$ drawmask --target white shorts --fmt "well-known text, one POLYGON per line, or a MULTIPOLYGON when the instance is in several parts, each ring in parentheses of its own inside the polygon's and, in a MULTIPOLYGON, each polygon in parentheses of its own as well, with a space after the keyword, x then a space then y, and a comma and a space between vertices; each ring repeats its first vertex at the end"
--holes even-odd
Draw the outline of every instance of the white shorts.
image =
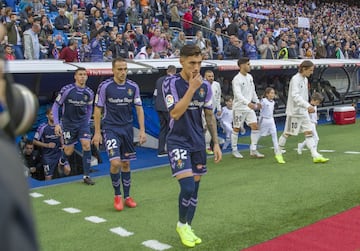
POLYGON ((299 132, 302 133, 308 131, 312 131, 313 127, 309 117, 306 115, 295 115, 297 116, 288 115, 286 118, 285 127, 284 131, 286 134, 293 135, 295 136, 299 134, 299 132))
POLYGON ((262 136, 266 136, 270 135, 278 133, 277 132, 277 131, 275 123, 274 118, 260 118, 259 123, 260 131, 260 135, 262 136))
POLYGON ((244 123, 244 122, 248 125, 253 123, 257 123, 257 118, 254 110, 247 111, 235 110, 233 112, 233 127, 235 128, 239 128, 243 127, 244 123))

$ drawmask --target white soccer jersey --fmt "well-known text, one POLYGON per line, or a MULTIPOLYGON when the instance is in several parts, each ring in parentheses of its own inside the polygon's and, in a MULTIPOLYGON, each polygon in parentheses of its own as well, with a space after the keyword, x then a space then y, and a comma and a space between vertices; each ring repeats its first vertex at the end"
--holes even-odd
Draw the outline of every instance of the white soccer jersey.
POLYGON ((262 107, 260 111, 259 125, 260 129, 260 135, 263 136, 271 135, 272 134, 276 134, 276 128, 275 121, 273 115, 274 108, 275 102, 272 100, 268 100, 267 98, 263 98, 260 102, 262 107))
POLYGON ((211 83, 211 87, 213 95, 212 98, 213 108, 214 112, 216 108, 217 111, 221 111, 221 96, 222 92, 221 91, 221 87, 219 82, 214 81, 211 83))
POLYGON ((317 110, 317 106, 314 106, 315 112, 313 113, 309 113, 309 115, 311 123, 317 124, 318 119, 317 110))
POLYGON ((256 93, 253 78, 250 74, 246 74, 246 76, 245 76, 239 72, 234 78, 232 81, 232 87, 234 96, 233 103, 233 110, 234 110, 250 111, 251 109, 247 105, 251 102, 259 103, 259 100, 256 93))
POLYGON ((304 78, 300 73, 297 73, 291 78, 289 86, 288 96, 286 108, 286 114, 289 115, 306 115, 308 112, 308 108, 310 105, 309 101, 308 103, 309 98, 308 87, 308 80, 305 76, 304 78))
POLYGON ((218 118, 220 121, 224 123, 231 124, 233 120, 233 113, 232 109, 230 109, 225 106, 222 108, 222 112, 221 114, 218 118))

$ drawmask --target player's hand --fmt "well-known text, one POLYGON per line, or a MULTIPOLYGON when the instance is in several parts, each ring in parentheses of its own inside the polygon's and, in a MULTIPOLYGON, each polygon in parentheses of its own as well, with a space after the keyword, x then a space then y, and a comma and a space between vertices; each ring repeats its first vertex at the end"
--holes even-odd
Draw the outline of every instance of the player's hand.
POLYGON ((262 107, 261 103, 257 103, 256 106, 257 104, 257 108, 255 108, 260 110, 262 107))
POLYGON ((248 105, 249 108, 253 110, 255 110, 257 107, 257 105, 253 103, 250 102, 248 105))
POLYGON ((58 136, 62 136, 62 130, 60 125, 55 125, 55 129, 54 130, 56 135, 58 136))
POLYGON ((47 148, 55 148, 56 144, 53 142, 51 142, 47 144, 47 148))
POLYGON ((194 90, 196 90, 202 85, 203 81, 202 77, 200 73, 198 73, 192 77, 189 82, 189 87, 193 89, 194 90))
POLYGON ((147 140, 146 135, 144 131, 139 131, 139 141, 140 145, 144 144, 146 141, 147 140))
POLYGON ((215 163, 219 163, 222 159, 222 152, 220 148, 219 144, 214 144, 213 148, 214 156, 214 161, 215 163))
POLYGON ((98 149, 99 149, 99 145, 102 144, 102 137, 101 133, 95 133, 91 141, 92 144, 98 149))
POLYGON ((221 111, 217 111, 216 116, 219 117, 220 116, 222 112, 221 111))
POLYGON ((308 109, 309 114, 310 113, 314 113, 315 112, 315 108, 313 106, 309 106, 308 109))

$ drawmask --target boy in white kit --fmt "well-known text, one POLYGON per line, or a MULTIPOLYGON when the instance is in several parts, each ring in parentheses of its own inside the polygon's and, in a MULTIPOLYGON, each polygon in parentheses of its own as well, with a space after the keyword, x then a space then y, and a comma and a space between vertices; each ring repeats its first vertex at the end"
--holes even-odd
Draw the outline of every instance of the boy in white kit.
POLYGON ((260 137, 265 136, 271 135, 274 148, 275 158, 278 163, 283 164, 286 162, 283 159, 282 153, 280 148, 278 144, 277 134, 277 130, 275 122, 273 115, 275 102, 274 103, 275 91, 273 88, 269 87, 267 89, 266 87, 264 94, 264 98, 261 99, 260 103, 261 105, 259 122, 260 132, 260 137))
MULTIPOLYGON (((315 112, 313 113, 309 113, 310 120, 312 124, 312 132, 316 148, 318 146, 319 138, 316 128, 318 119, 317 110, 317 106, 320 105, 323 100, 323 96, 320 93, 316 92, 311 96, 311 100, 310 103, 314 108, 315 112)), ((303 148, 306 146, 306 140, 302 141, 304 142, 298 144, 298 148, 297 150, 298 154, 302 154, 302 152, 303 148)))
POLYGON ((232 124, 233 120, 233 113, 232 108, 233 100, 231 96, 227 96, 224 98, 226 106, 222 107, 221 114, 218 116, 217 114, 217 119, 219 120, 221 125, 225 132, 226 136, 225 142, 222 148, 223 150, 227 149, 229 145, 231 142, 232 124))
POLYGON ((309 117, 308 113, 314 113, 315 111, 314 107, 308 102, 308 94, 309 96, 308 87, 308 77, 313 74, 314 69, 314 65, 310 60, 305 60, 300 64, 299 68, 299 72, 292 77, 290 81, 288 94, 288 98, 286 108, 286 115, 287 115, 285 124, 284 133, 280 136, 279 141, 279 145, 281 149, 284 148, 288 137, 291 135, 297 135, 301 132, 304 133, 306 145, 311 152, 312 157, 314 163, 326 163, 329 159, 324 157, 318 153, 317 149, 312 132, 312 124, 309 117))
POLYGON ((262 158, 265 156, 257 151, 257 143, 260 135, 259 132, 255 110, 261 108, 255 89, 255 85, 252 77, 249 73, 251 69, 250 66, 250 59, 245 57, 238 60, 239 72, 232 80, 232 86, 234 95, 233 106, 233 129, 231 137, 232 153, 235 158, 243 158, 243 156, 239 153, 237 145, 238 143, 238 136, 241 126, 242 128, 245 122, 251 129, 250 140, 251 138, 250 152, 250 156, 258 158, 262 158))

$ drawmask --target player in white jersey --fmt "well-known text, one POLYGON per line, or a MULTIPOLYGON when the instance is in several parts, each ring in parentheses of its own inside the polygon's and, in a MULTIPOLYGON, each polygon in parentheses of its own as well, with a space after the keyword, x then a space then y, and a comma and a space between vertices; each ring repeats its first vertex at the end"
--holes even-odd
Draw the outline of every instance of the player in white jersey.
MULTIPOLYGON (((316 147, 318 146, 319 138, 316 128, 318 121, 317 108, 318 104, 319 106, 323 100, 323 96, 320 93, 316 92, 312 94, 310 103, 314 108, 315 112, 313 113, 309 113, 310 120, 312 124, 312 132, 314 140, 316 147)), ((298 150, 297 148, 298 154, 302 154, 302 151, 305 146, 306 146, 306 140, 302 141, 304 142, 298 144, 298 150)))
MULTIPOLYGON (((213 95, 212 98, 213 108, 213 112, 218 116, 221 112, 221 97, 222 93, 220 83, 216 81, 214 81, 214 75, 213 71, 209 70, 206 70, 204 76, 205 79, 210 83, 213 95)), ((209 132, 206 127, 205 117, 204 119, 204 123, 206 132, 205 131, 206 147, 206 152, 212 156, 213 152, 211 148, 211 136, 209 132)))
POLYGON ((233 104, 233 129, 231 137, 232 153, 234 157, 239 158, 243 158, 243 156, 239 153, 237 145, 238 141, 238 136, 240 129, 244 125, 244 121, 251 129, 251 135, 250 156, 259 158, 263 158, 265 156, 257 151, 257 143, 260 135, 259 133, 256 114, 254 110, 262 108, 255 90, 255 85, 253 79, 253 77, 249 74, 250 70, 250 62, 249 58, 240 58, 238 61, 238 65, 240 70, 238 74, 237 74, 232 81, 232 85, 234 97, 233 104))
POLYGON ((223 150, 227 149, 229 145, 231 142, 232 127, 233 117, 233 109, 232 111, 233 100, 231 96, 227 96, 224 98, 226 106, 222 107, 222 109, 219 116, 217 113, 217 118, 220 122, 221 126, 225 132, 226 136, 225 142, 222 148, 223 150))
POLYGON ((308 113, 314 113, 315 111, 314 107, 308 102, 308 77, 313 74, 314 69, 314 65, 310 60, 305 60, 300 64, 299 68, 299 72, 292 77, 290 81, 289 87, 287 104, 286 111, 286 115, 287 115, 285 124, 284 133, 280 136, 279 140, 279 144, 280 148, 284 148, 288 137, 291 135, 296 135, 300 132, 304 133, 305 137, 306 145, 311 152, 313 159, 313 163, 326 163, 329 159, 324 157, 318 153, 317 149, 312 132, 312 124, 308 115, 308 113))
POLYGON ((283 159, 282 153, 280 148, 278 144, 277 134, 277 130, 275 122, 273 115, 275 102, 274 103, 275 91, 272 87, 268 87, 265 89, 264 96, 260 101, 261 105, 259 122, 260 132, 260 137, 265 136, 271 135, 274 149, 275 157, 278 163, 283 164, 286 162, 283 159))

